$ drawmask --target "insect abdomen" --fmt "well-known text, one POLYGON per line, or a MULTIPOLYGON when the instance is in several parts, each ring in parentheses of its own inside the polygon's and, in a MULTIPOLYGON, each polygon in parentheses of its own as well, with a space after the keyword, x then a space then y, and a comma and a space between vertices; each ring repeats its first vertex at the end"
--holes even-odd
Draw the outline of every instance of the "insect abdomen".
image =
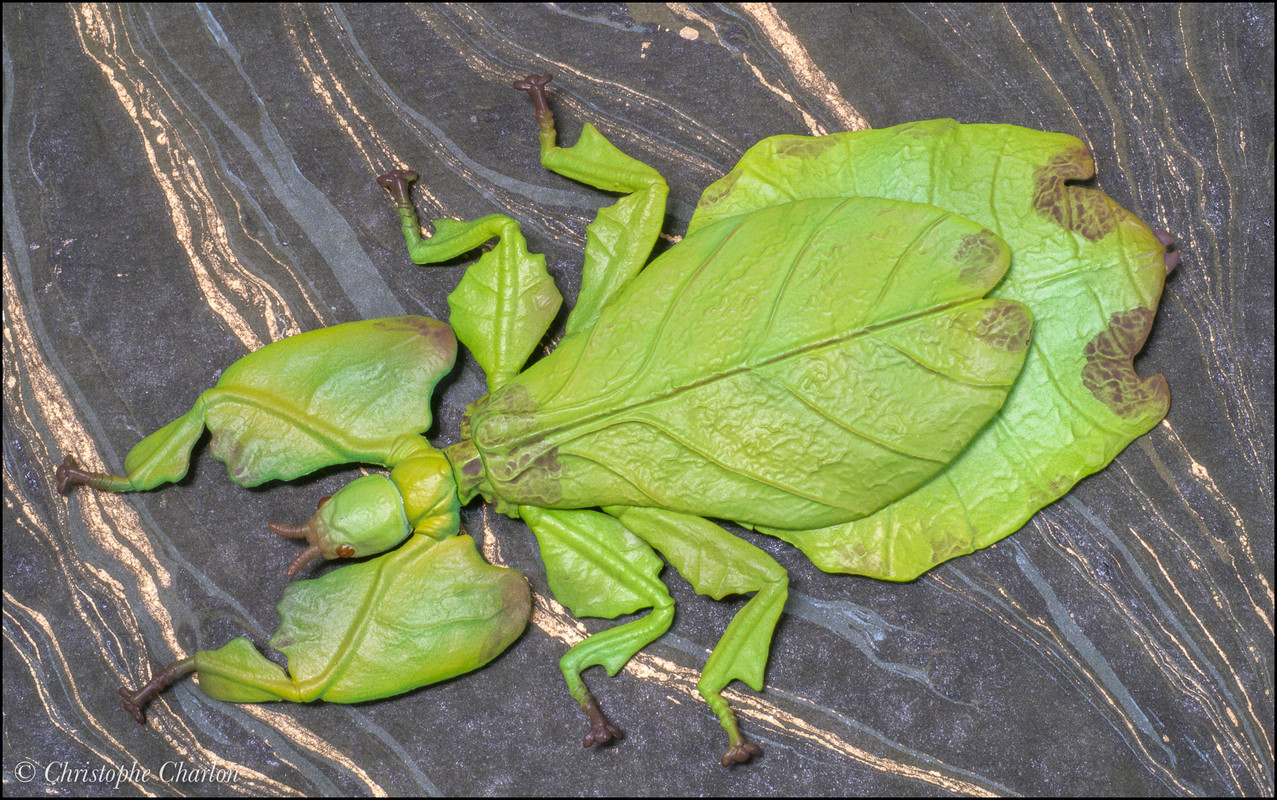
POLYGON ((716 223, 689 237, 648 266, 602 314, 596 326, 574 335, 506 387, 476 403, 471 416, 473 442, 486 467, 488 490, 506 502, 564 508, 616 504, 660 507, 774 527, 809 528, 857 519, 915 488, 950 461, 1000 407, 1023 362, 1032 323, 1026 308, 1015 302, 982 299, 1006 269, 1009 257, 1001 240, 977 224, 930 206, 871 198, 801 200, 716 223))

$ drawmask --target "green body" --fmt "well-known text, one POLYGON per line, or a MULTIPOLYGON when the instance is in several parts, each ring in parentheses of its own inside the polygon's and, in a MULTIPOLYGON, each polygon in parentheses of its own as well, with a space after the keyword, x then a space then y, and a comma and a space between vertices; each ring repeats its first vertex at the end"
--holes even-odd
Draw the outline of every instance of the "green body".
POLYGON ((841 526, 804 532, 771 531, 798 546, 823 570, 905 581, 946 560, 987 546, 1020 529, 1039 509, 1064 495, 1080 479, 1106 466, 1120 451, 1163 419, 1169 407, 1169 390, 1162 375, 1140 378, 1131 363, 1149 334, 1167 273, 1166 246, 1147 225, 1102 192, 1072 184, 1095 176, 1095 164, 1084 144, 1073 136, 1006 125, 960 124, 950 120, 929 121, 823 137, 776 136, 754 145, 728 175, 706 189, 689 226, 689 233, 743 213, 811 196, 877 196, 938 206, 983 224, 1005 241, 1012 254, 1011 268, 989 296, 1023 302, 1034 315, 1033 340, 1023 370, 999 414, 939 476, 870 516, 841 526))
MULTIPOLYGON (((1002 277, 1010 258, 1003 243, 980 226, 930 206, 864 198, 803 200, 728 219, 689 236, 639 274, 588 329, 567 338, 550 355, 471 407, 470 440, 484 473, 472 485, 489 500, 551 508, 647 506, 758 525, 807 529, 858 519, 916 488, 949 462, 1000 407, 1023 362, 1032 326, 1028 310, 1018 303, 982 299, 1002 277)), ((462 502, 471 499, 470 466, 456 465, 463 475, 462 502)), ((466 454, 466 443, 447 451, 457 459, 466 454)))
POLYGON ((577 615, 609 617, 649 609, 648 613, 579 642, 560 661, 568 688, 592 720, 587 745, 619 736, 585 687, 580 672, 597 664, 614 673, 672 623, 673 603, 659 577, 665 560, 707 596, 753 593, 710 656, 697 687, 729 735, 724 766, 762 752, 743 737, 721 691, 734 679, 761 690, 772 630, 787 597, 787 577, 776 561, 706 517, 730 520, 787 539, 824 569, 902 580, 1002 538, 1158 422, 1168 406, 1165 380, 1138 378, 1130 362, 1147 335, 1164 279, 1164 246, 1149 228, 1101 193, 1065 183, 1092 175, 1091 157, 1076 138, 1007 126, 932 121, 877 131, 764 140, 704 195, 684 240, 646 265, 664 218, 666 184, 657 172, 623 154, 587 124, 576 146, 560 149, 544 95, 545 77, 518 83, 537 99, 544 167, 622 196, 589 227, 582 288, 557 350, 523 370, 561 305, 541 257, 529 253, 515 221, 496 214, 471 222, 436 220, 432 237, 423 237, 407 188, 416 175, 397 171, 380 179, 395 196, 411 258, 421 264, 449 261, 495 239, 450 297, 452 329, 487 373, 490 392, 472 404, 458 441, 442 453, 427 442, 430 390, 452 365, 456 344, 447 326, 420 316, 352 323, 287 339, 244 357, 182 417, 141 442, 126 458, 126 477, 81 472, 68 460, 58 479, 114 491, 146 490, 185 475, 190 449, 207 425, 233 480, 247 487, 341 463, 379 464, 390 472, 354 480, 302 526, 272 529, 311 542, 307 553, 333 557, 381 555, 287 587, 273 644, 289 657, 286 673, 243 640, 177 662, 125 703, 134 713, 175 677, 194 668, 205 692, 216 699, 355 702, 395 694, 481 666, 516 639, 530 614, 528 586, 518 573, 486 564, 459 527, 459 506, 478 495, 526 522, 538 538, 552 592, 577 615))

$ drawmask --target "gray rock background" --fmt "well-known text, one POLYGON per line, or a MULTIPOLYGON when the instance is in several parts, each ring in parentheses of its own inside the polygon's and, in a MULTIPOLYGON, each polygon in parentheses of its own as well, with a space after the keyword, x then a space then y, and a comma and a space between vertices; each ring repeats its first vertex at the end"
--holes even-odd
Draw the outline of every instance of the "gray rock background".
MULTIPOLYGON (((1271 6, 768 6, 141 7, 4 5, 4 790, 7 795, 268 794, 1271 794, 1273 790, 1273 11, 1271 6), (720 768, 721 729, 693 688, 706 654, 740 605, 699 598, 667 568, 679 612, 673 629, 616 677, 586 676, 627 739, 599 752, 580 748, 586 722, 566 693, 556 662, 570 639, 613 623, 573 620, 551 601, 533 537, 522 524, 474 507, 466 526, 529 579, 539 598, 534 622, 520 641, 486 669, 403 697, 357 706, 238 706, 210 701, 188 681, 167 694, 143 729, 120 708, 115 688, 147 678, 158 664, 245 634, 263 646, 275 626, 282 567, 297 549, 264 530, 268 519, 299 520, 350 476, 332 473, 269 490, 239 490, 205 453, 182 484, 140 496, 56 495, 51 471, 65 452, 116 471, 136 440, 179 415, 239 355, 287 333, 383 314, 421 313, 447 319, 446 297, 465 268, 410 265, 390 202, 373 177, 400 163, 422 172, 422 217, 512 214, 571 301, 576 294, 585 226, 605 196, 540 169, 529 102, 508 83, 530 72, 553 72, 561 141, 571 143, 586 120, 670 179, 669 234, 681 234, 699 194, 757 140, 776 133, 819 133, 938 117, 1017 124, 1079 135, 1096 155, 1099 187, 1149 222, 1179 235, 1182 256, 1137 369, 1169 379, 1173 406, 1165 421, 1011 538, 902 586, 821 573, 788 545, 752 536, 791 571, 792 598, 777 632, 764 692, 738 691, 743 724, 767 754, 746 768, 720 768), (234 771, 233 783, 175 774, 166 764, 234 771)), ((436 395, 436 442, 453 442, 462 407, 483 392, 482 373, 468 356, 436 395)))

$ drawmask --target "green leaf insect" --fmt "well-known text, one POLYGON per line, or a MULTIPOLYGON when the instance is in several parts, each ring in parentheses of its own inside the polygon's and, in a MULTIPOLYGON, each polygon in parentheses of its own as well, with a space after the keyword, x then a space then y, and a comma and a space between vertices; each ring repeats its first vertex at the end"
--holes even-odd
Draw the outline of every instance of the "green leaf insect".
POLYGON ((495 239, 450 296, 451 326, 421 316, 354 322, 283 339, 241 359, 181 417, 132 448, 122 476, 85 472, 69 457, 56 472, 61 492, 78 483, 109 491, 144 491, 185 476, 191 450, 206 427, 213 433, 211 449, 240 486, 293 479, 323 467, 360 462, 389 471, 352 480, 301 526, 271 524, 273 532, 309 543, 286 570, 291 578, 313 558, 368 558, 285 588, 271 645, 288 657, 285 671, 243 638, 169 665, 138 690, 121 689, 125 706, 143 724, 146 705, 179 677, 197 671, 201 690, 217 700, 357 702, 394 695, 480 667, 518 639, 530 615, 529 585, 516 571, 487 564, 460 528, 459 507, 479 496, 535 532, 554 596, 580 617, 648 613, 579 642, 559 662, 570 692, 590 719, 586 747, 623 735, 601 712, 580 674, 596 664, 613 674, 671 625, 674 604, 659 577, 666 560, 700 592, 715 598, 753 592, 708 659, 697 687, 729 736, 724 767, 762 753, 742 732, 721 691, 735 679, 760 692, 772 633, 787 596, 787 574, 772 558, 707 518, 725 519, 794 543, 823 570, 901 581, 1003 538, 1155 425, 1169 407, 1165 380, 1138 378, 1131 364, 1150 328, 1166 275, 1178 260, 1171 235, 1149 228, 1102 193, 1068 184, 1093 174, 1091 156, 1076 138, 1006 125, 964 125, 945 119, 821 137, 777 136, 755 145, 728 176, 706 189, 684 239, 648 264, 665 213, 666 182, 651 168, 621 153, 588 123, 573 147, 560 148, 546 96, 547 74, 516 82, 535 102, 544 168, 622 197, 588 226, 582 289, 557 349, 525 368, 562 301, 539 256, 529 253, 516 221, 498 214, 467 222, 435 220, 433 236, 423 237, 410 191, 417 174, 397 169, 377 179, 394 196, 412 261, 447 262, 495 239), (441 451, 426 441, 432 388, 452 367, 459 339, 487 374, 490 391, 468 407, 458 441, 441 451))

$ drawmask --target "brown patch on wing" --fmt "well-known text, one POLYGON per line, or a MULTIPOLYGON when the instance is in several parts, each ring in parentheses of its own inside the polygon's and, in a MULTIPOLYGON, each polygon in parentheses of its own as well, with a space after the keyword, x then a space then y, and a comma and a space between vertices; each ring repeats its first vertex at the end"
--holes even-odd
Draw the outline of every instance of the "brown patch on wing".
POLYGON ((741 174, 737 168, 707 188, 699 201, 698 208, 706 208, 719 202, 730 193, 741 174))
POLYGON ((1032 333, 1032 319, 1027 307, 1017 302, 1008 301, 989 307, 977 326, 977 332, 981 339, 992 347, 1007 352, 1018 352, 1026 350, 1032 333))
POLYGON ((1150 407, 1165 408, 1169 400, 1169 392, 1165 379, 1159 375, 1146 380, 1140 379, 1133 369, 1133 358, 1143 346, 1152 324, 1154 312, 1148 308, 1138 307, 1129 311, 1112 313, 1109 326, 1094 337, 1083 350, 1086 363, 1081 375, 1082 382, 1091 393, 1119 417, 1130 418, 1139 416, 1150 407))
POLYGON ((775 156, 811 159, 817 158, 827 150, 836 145, 838 140, 832 136, 820 136, 816 137, 798 137, 779 143, 774 150, 775 156))
MULTIPOLYGON (((468 407, 469 433, 478 448, 487 455, 506 451, 522 445, 521 438, 535 428, 538 405, 531 393, 522 384, 513 383, 478 399, 468 407)), ((463 421, 463 436, 467 432, 463 421)))
POLYGON ((1113 231, 1119 222, 1119 209, 1104 192, 1066 185, 1067 180, 1088 179, 1094 175, 1094 163, 1090 154, 1084 147, 1074 147, 1056 155, 1046 164, 1035 169, 1032 205, 1036 212, 1066 229, 1077 233, 1091 241, 1097 241, 1113 231))
POLYGON ((977 284, 985 283, 987 273, 996 268, 998 279, 1004 273, 1008 257, 1006 246, 998 236, 988 229, 982 229, 980 232, 963 236, 953 257, 955 262, 961 266, 959 277, 964 283, 977 284))
POLYGON ((471 405, 471 439, 482 455, 488 478, 499 496, 513 503, 549 507, 563 496, 559 481, 562 472, 557 446, 547 446, 543 433, 538 433, 537 400, 526 388, 515 382, 494 393, 486 395, 471 405))
POLYGON ((559 481, 563 469, 558 458, 558 448, 554 447, 527 463, 526 457, 518 458, 508 471, 516 473, 498 489, 503 496, 515 498, 520 505, 534 505, 540 507, 552 507, 562 496, 562 489, 559 481))

